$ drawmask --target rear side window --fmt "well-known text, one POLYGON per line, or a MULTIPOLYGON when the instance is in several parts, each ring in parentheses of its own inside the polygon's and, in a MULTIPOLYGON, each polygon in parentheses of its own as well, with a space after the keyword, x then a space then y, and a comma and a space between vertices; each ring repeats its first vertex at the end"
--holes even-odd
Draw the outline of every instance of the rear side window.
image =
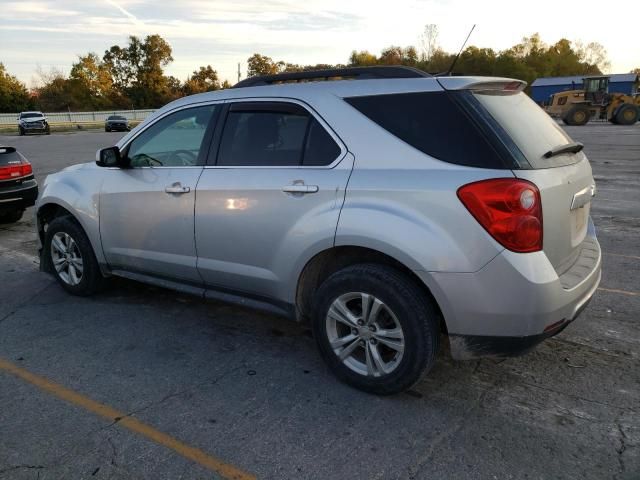
POLYGON ((217 165, 222 166, 321 166, 330 164, 339 156, 340 148, 317 120, 299 105, 276 104, 266 103, 237 104, 229 111, 221 141, 217 165))
POLYGON ((386 130, 420 151, 445 162, 468 166, 500 169, 505 167, 500 157, 480 131, 475 126, 469 118, 449 96, 446 92, 422 92, 416 93, 381 95, 345 98, 348 103, 386 130))

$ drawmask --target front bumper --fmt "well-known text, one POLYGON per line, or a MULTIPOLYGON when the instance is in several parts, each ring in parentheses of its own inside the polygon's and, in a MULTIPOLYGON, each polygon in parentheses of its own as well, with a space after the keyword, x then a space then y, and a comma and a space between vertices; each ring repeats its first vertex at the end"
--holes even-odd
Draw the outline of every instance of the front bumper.
POLYGON ((512 356, 524 353, 545 339, 560 332, 583 311, 599 285, 601 274, 601 254, 599 245, 595 237, 595 229, 591 223, 585 244, 591 259, 588 270, 577 264, 582 271, 579 282, 567 282, 566 275, 559 276, 544 253, 518 254, 505 250, 479 271, 471 273, 416 272, 431 290, 440 307, 446 323, 450 340, 452 356, 457 359, 467 359, 485 356, 512 356))
POLYGON ((43 133, 48 131, 49 129, 49 125, 45 123, 46 124, 21 124, 20 127, 26 133, 38 132, 43 133))
POLYGON ((106 124, 104 129, 108 129, 114 131, 127 131, 129 130, 129 126, 125 124, 106 124))
POLYGON ((0 182, 0 213, 3 213, 22 210, 34 205, 38 195, 38 188, 35 180, 25 181, 23 185, 15 187, 3 188, 0 182))

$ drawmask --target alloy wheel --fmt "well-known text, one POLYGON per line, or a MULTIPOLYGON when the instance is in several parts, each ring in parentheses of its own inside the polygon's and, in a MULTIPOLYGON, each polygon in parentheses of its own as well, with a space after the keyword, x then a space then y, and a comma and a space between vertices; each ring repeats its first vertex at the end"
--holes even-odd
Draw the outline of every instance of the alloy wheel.
POLYGON ((77 285, 81 282, 83 273, 83 259, 77 244, 71 236, 64 232, 58 232, 53 235, 51 242, 51 259, 56 272, 62 281, 69 285, 73 286, 77 285))
POLYGON ((335 299, 328 310, 325 322, 326 331, 330 346, 335 354, 343 364, 353 371, 361 375, 371 377, 378 377, 392 373, 399 365, 403 357, 405 346, 405 340, 402 328, 395 314, 385 303, 373 295, 362 292, 351 292, 342 295, 335 299))

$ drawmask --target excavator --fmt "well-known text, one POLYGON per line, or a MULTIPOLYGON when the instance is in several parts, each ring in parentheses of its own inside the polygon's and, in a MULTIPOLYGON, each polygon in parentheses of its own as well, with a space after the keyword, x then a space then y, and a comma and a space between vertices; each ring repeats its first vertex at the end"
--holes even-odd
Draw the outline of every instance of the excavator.
POLYGON ((582 89, 571 90, 559 92, 551 96, 545 111, 553 117, 562 119, 565 124, 581 126, 586 124, 592 119, 606 120, 618 125, 632 125, 640 119, 640 95, 629 95, 622 93, 609 93, 609 76, 592 76, 583 78, 582 89))

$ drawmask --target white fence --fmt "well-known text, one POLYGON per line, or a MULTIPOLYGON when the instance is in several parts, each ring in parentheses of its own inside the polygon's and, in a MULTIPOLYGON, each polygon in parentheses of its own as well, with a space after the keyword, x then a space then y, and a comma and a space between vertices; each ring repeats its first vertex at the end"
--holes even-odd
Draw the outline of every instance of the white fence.
MULTIPOLYGON (((77 124, 97 122, 102 122, 112 115, 116 115, 123 116, 128 119, 141 121, 155 111, 151 109, 145 110, 121 110, 90 112, 65 112, 45 113, 48 122, 52 124, 77 124)), ((18 112, 13 114, 0 114, 0 125, 17 125, 18 112)))

